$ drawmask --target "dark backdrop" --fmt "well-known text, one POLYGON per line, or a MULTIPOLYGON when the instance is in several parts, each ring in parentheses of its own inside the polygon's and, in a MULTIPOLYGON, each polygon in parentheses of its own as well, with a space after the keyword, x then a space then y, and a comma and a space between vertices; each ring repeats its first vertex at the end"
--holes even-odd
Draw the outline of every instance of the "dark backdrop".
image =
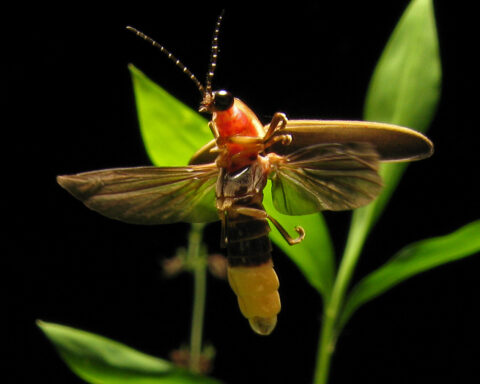
MULTIPOLYGON (((3 35, 7 101, 3 127, 5 160, 4 199, 6 231, 1 268, 7 363, 7 383, 30 383, 44 379, 50 383, 81 383, 61 361, 35 325, 35 319, 62 323, 98 333, 162 358, 188 339, 192 283, 188 274, 169 281, 162 278, 159 262, 185 243, 189 225, 140 227, 114 222, 86 209, 56 184, 55 175, 103 168, 149 164, 139 133, 127 64, 133 63, 186 104, 196 108, 200 99, 194 85, 170 62, 157 51, 124 29, 125 25, 133 25, 163 43, 202 79, 208 64, 211 34, 221 7, 204 2, 194 7, 184 4, 153 9, 147 4, 132 3, 101 10, 97 5, 20 7, 4 13, 8 28, 3 35)), ((261 9, 243 3, 227 8, 220 39, 221 52, 214 86, 227 88, 250 105, 264 122, 279 110, 294 118, 324 118, 361 119, 364 96, 371 72, 407 1, 389 1, 380 5, 366 2, 354 6, 339 2, 306 2, 261 9)), ((353 318, 340 338, 332 369, 332 383, 367 381, 371 383, 461 382, 478 373, 478 281, 480 258, 473 257, 416 277, 362 308, 353 318)), ((465 13, 448 2, 435 2, 444 75, 442 100, 429 134, 436 146, 434 158, 411 165, 380 223, 373 230, 355 275, 355 281, 382 263, 404 245, 423 238, 445 234, 479 217, 477 108, 473 108, 472 61, 465 13)), ((320 319, 320 299, 288 258, 275 248, 274 257, 281 284, 283 308, 276 331, 265 339, 253 334, 239 312, 227 283, 209 278, 205 338, 218 349, 213 375, 229 383, 260 382, 307 383, 311 380, 320 319)), ((327 214, 338 255, 341 251, 348 227, 349 213, 327 214)), ((219 251, 219 225, 210 225, 205 236, 211 252, 219 251)))

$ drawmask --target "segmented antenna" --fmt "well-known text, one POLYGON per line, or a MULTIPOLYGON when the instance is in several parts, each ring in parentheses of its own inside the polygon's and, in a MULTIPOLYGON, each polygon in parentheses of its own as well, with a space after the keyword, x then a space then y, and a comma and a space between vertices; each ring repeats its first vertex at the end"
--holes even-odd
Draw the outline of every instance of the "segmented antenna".
POLYGON ((209 69, 207 73, 205 86, 206 94, 212 94, 212 81, 214 74, 217 62, 218 54, 218 39, 220 28, 224 13, 223 9, 217 20, 213 36, 212 43, 211 51, 210 64, 209 69))
MULTIPOLYGON (((170 60, 174 62, 176 66, 180 68, 197 86, 197 87, 204 96, 205 92, 205 88, 197 78, 185 65, 163 46, 151 38, 140 31, 128 25, 126 28, 151 44, 158 49, 167 56, 170 60)), ((213 76, 212 64, 209 72, 212 72, 212 76, 213 76)), ((213 58, 213 46, 212 48, 212 60, 213 58)), ((215 33, 218 34, 217 28, 215 33)), ((218 51, 218 47, 217 47, 215 51, 218 51)), ((215 61, 216 59, 216 52, 215 54, 215 61)), ((207 82, 207 87, 209 84, 207 82)), ((216 23, 219 25, 219 22, 216 23)))

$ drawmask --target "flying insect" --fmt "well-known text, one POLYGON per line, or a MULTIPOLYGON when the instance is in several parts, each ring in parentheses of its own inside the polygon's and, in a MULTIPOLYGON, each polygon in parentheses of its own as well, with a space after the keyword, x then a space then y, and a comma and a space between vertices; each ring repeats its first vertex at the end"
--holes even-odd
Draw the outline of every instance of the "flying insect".
POLYGON ((269 221, 279 231, 291 246, 303 241, 306 232, 299 226, 294 229, 298 233, 294 238, 263 207, 263 192, 268 180, 272 180, 272 195, 275 208, 281 213, 291 215, 304 215, 326 210, 338 211, 354 209, 366 205, 376 198, 382 189, 382 181, 378 171, 380 162, 421 160, 433 154, 433 145, 427 137, 411 129, 389 124, 360 121, 320 120, 290 120, 282 113, 275 113, 270 123, 264 125, 247 105, 226 90, 212 90, 212 83, 218 55, 218 39, 223 13, 217 20, 212 43, 210 65, 204 86, 192 72, 159 43, 132 27, 127 28, 162 51, 194 82, 202 95, 199 111, 211 114, 210 126, 214 139, 196 152, 187 166, 171 167, 141 167, 109 169, 56 177, 59 184, 88 207, 110 218, 133 224, 153 225, 180 222, 211 222, 220 220, 222 225, 221 245, 227 249, 229 283, 236 295, 240 309, 256 334, 269 335, 275 327, 281 306, 278 290, 279 282, 273 267, 269 234, 269 221))

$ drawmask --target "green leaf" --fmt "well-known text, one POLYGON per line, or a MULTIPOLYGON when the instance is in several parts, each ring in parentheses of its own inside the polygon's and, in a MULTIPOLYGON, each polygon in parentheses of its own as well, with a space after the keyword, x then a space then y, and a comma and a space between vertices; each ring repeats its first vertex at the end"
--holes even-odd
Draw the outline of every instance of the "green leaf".
POLYGON ((179 166, 186 165, 193 154, 202 146, 212 138, 208 123, 200 114, 183 104, 147 77, 133 65, 129 65, 130 72, 132 77, 140 129, 146 150, 153 164, 159 166, 179 166))
POLYGON ((480 219, 464 226, 451 234, 424 240, 411 244, 402 249, 385 264, 361 280, 354 288, 349 295, 340 318, 340 326, 344 325, 356 310, 363 304, 380 295, 401 282, 422 272, 450 262, 474 255, 480 251, 480 219))
POLYGON ((368 89, 364 113, 366 119, 403 125, 424 132, 429 125, 435 111, 440 93, 441 70, 437 35, 434 17, 433 0, 413 0, 408 7, 399 21, 388 42, 377 64, 368 89))
MULTIPOLYGON (((422 132, 426 131, 432 120, 440 97, 441 75, 441 67, 432 0, 413 0, 404 13, 389 40, 374 71, 367 94, 364 113, 365 120, 391 123, 409 127, 422 132)), ((350 234, 355 240, 356 244, 361 247, 369 231, 383 211, 406 168, 406 164, 391 164, 382 164, 380 173, 384 182, 384 188, 381 194, 373 203, 354 212, 350 234)))
POLYGON ((88 383, 103 384, 121 384, 125 383, 146 384, 181 384, 193 383, 218 384, 219 381, 203 376, 194 374, 178 367, 167 361, 143 353, 117 342, 95 334, 57 324, 40 321, 36 323, 54 345, 62 358, 77 375, 88 383))
MULTIPOLYGON (((141 71, 130 65, 130 71, 132 76, 140 126, 144 143, 148 153, 153 163, 158 166, 179 166, 187 164, 191 156, 201 147, 212 139, 207 122, 199 114, 183 104, 145 76, 141 71)), ((271 202, 271 194, 269 186, 265 190, 265 207, 269 213, 280 221, 284 227, 291 230, 298 225, 303 226, 307 233, 305 241, 298 245, 289 246, 277 231, 273 229, 271 238, 296 264, 305 275, 308 281, 323 295, 328 295, 332 285, 334 270, 333 249, 326 225, 321 215, 298 216, 294 217, 277 213, 271 202)))

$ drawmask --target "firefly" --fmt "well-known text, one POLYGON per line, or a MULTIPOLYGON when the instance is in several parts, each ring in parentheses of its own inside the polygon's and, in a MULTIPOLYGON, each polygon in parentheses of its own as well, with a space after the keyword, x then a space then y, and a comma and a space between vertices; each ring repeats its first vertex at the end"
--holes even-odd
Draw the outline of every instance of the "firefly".
POLYGON ((304 240, 305 232, 301 226, 295 227, 296 237, 291 237, 286 229, 263 208, 263 191, 269 179, 272 183, 272 197, 276 210, 286 215, 304 215, 327 210, 335 211, 350 210, 366 205, 376 198, 382 190, 382 181, 378 172, 380 163, 419 160, 432 156, 433 144, 427 137, 411 129, 389 124, 361 121, 323 120, 289 120, 284 113, 276 112, 270 122, 264 125, 246 104, 225 90, 213 90, 212 85, 218 54, 218 40, 223 12, 216 23, 212 41, 210 65, 204 84, 179 60, 164 47, 146 35, 132 27, 128 29, 160 50, 195 83, 202 96, 199 111, 212 115, 209 124, 214 139, 195 153, 187 166, 169 167, 152 166, 101 170, 57 177, 58 183, 89 208, 110 218, 133 224, 151 225, 184 222, 191 223, 221 221, 221 246, 227 249, 229 283, 237 297, 241 312, 248 320, 252 329, 260 335, 269 335, 276 325, 281 306, 278 290, 279 282, 273 266, 269 236, 270 222, 291 246, 304 240))

